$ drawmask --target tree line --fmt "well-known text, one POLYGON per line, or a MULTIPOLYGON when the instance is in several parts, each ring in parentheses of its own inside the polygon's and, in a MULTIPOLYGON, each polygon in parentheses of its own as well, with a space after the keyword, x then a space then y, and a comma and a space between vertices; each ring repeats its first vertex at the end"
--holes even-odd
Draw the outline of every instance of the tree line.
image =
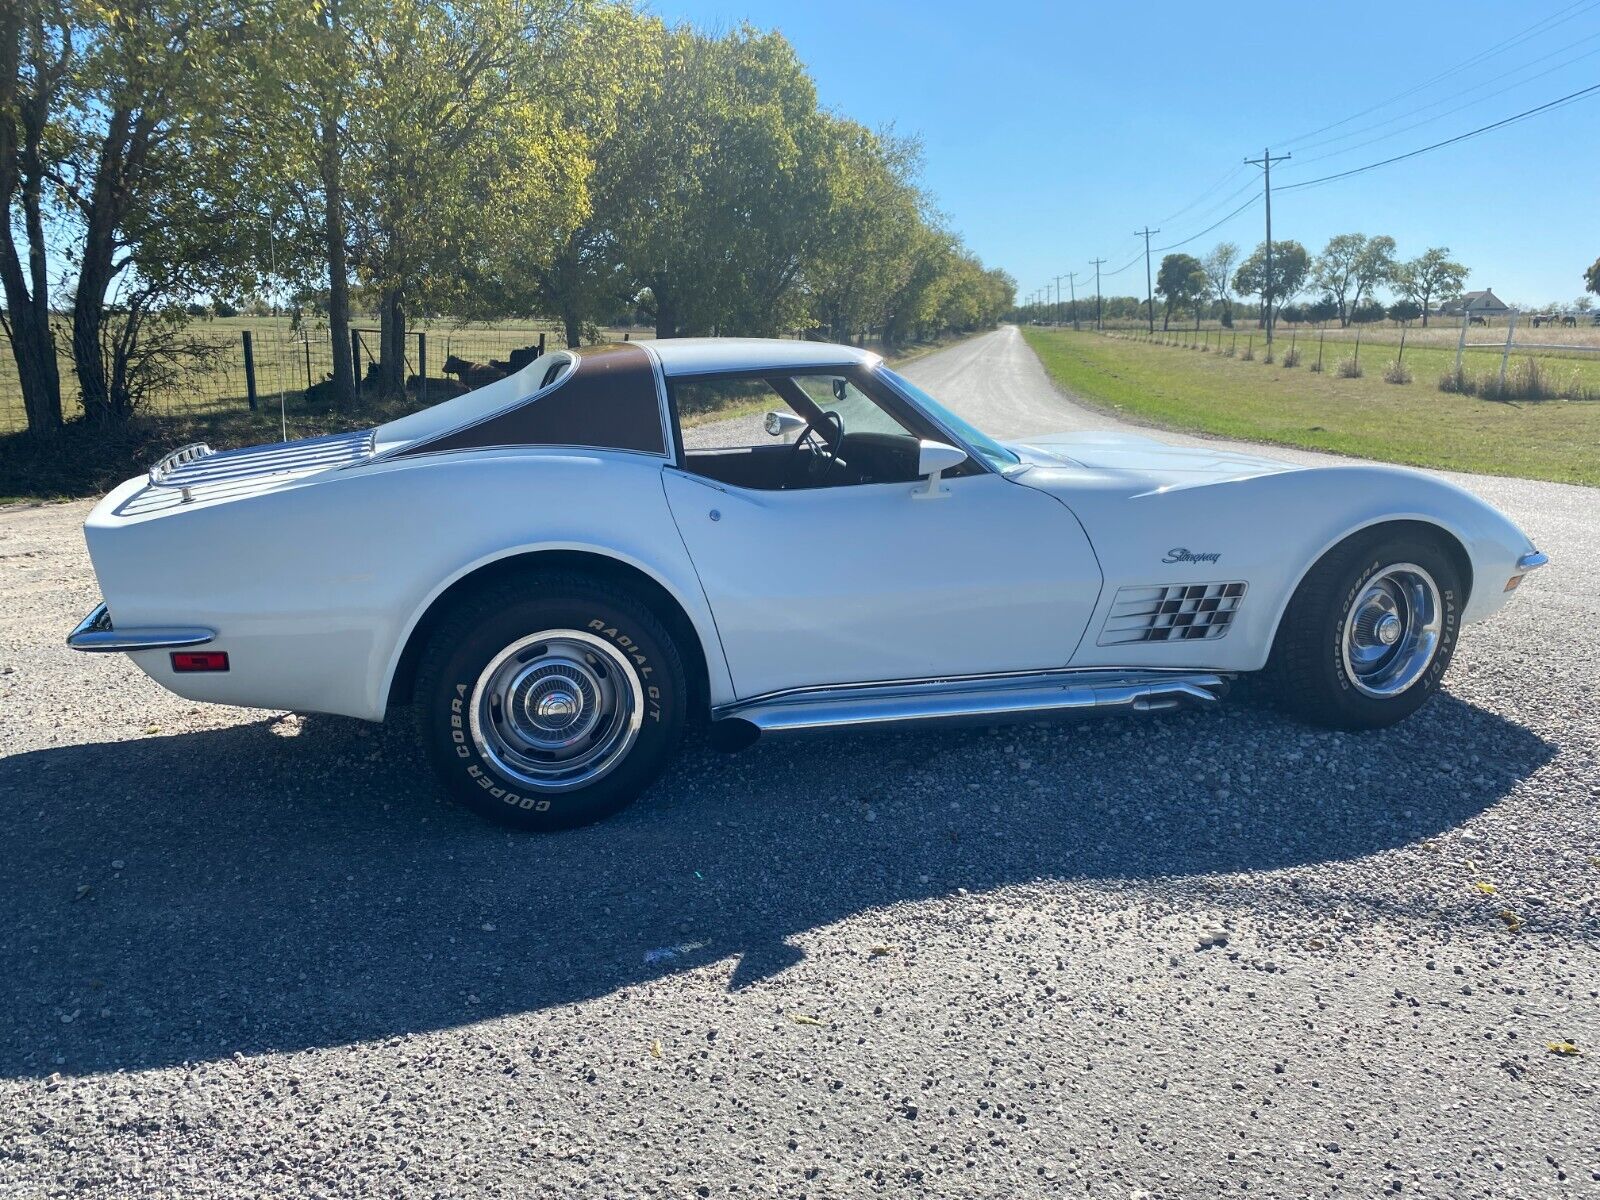
MULTIPOLYGON (((1222 241, 1203 257, 1178 252, 1162 258, 1152 291, 1162 307, 1162 328, 1167 329, 1175 313, 1220 319, 1225 326, 1232 326, 1238 298, 1255 298, 1245 312, 1260 325, 1270 304, 1275 320, 1322 325, 1336 321, 1343 327, 1388 319, 1403 323, 1420 319, 1425 327, 1439 306, 1460 296, 1470 269, 1452 257, 1448 247, 1433 247, 1410 259, 1399 259, 1394 237, 1351 233, 1332 237, 1315 257, 1298 240, 1273 240, 1270 269, 1265 241, 1244 258, 1237 243, 1222 241), (1386 303, 1379 292, 1391 295, 1386 303)), ((1148 301, 1135 297, 1106 297, 1102 303, 1104 316, 1113 320, 1145 317, 1148 301)), ((1587 291, 1600 293, 1599 260, 1584 275, 1587 291)), ((1046 309, 1059 318, 1059 307, 1034 305, 1019 312, 1033 319, 1046 309)), ((1586 312, 1592 303, 1586 294, 1570 306, 1586 312)))
POLYGON ((919 182, 919 144, 890 130, 872 130, 820 107, 812 80, 783 36, 746 27, 716 34, 676 25, 612 0, 11 0, 0 8, 0 188, 8 218, 0 232, 4 316, 31 432, 50 433, 63 423, 57 340, 63 338, 87 419, 125 421, 148 389, 196 346, 187 331, 195 313, 288 295, 326 316, 335 403, 353 403, 352 305, 363 297, 378 313, 382 391, 401 390, 407 321, 442 312, 461 319, 555 317, 573 346, 619 312, 643 313, 660 337, 808 330, 841 341, 873 331, 891 344, 991 323, 1014 305, 1014 281, 982 264, 945 225, 919 182))

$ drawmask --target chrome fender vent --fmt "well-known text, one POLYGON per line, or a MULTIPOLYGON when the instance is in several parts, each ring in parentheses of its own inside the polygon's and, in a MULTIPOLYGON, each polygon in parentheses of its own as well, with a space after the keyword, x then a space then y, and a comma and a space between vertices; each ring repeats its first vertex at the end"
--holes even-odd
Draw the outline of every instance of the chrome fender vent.
POLYGON ((1128 586, 1119 589, 1098 639, 1101 646, 1135 643, 1217 639, 1225 635, 1247 591, 1244 581, 1189 584, 1128 586))

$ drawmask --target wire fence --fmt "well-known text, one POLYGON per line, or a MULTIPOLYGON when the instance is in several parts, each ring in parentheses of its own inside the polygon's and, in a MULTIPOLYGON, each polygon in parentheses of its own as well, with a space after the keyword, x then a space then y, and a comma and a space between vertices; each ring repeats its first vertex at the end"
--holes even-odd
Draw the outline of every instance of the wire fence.
MULTIPOLYGON (((191 349, 166 385, 144 398, 140 411, 154 416, 205 415, 301 403, 310 389, 332 377, 333 352, 327 327, 304 326, 285 316, 198 319, 187 333, 191 349)), ((565 346, 564 337, 553 323, 474 324, 434 321, 408 332, 402 374, 422 400, 442 399, 453 390, 448 385, 428 390, 433 381, 449 384, 459 379, 445 370, 457 360, 510 370, 542 350, 565 346)), ((7 335, 0 330, 0 435, 26 428, 26 415, 15 361, 7 335)), ((377 324, 358 322, 350 330, 358 380, 372 387, 381 358, 377 324)), ((70 354, 57 350, 64 414, 70 420, 83 412, 70 354)), ((602 330, 600 340, 608 341, 647 336, 645 329, 602 330)), ((69 345, 66 328, 58 330, 57 347, 69 345)))

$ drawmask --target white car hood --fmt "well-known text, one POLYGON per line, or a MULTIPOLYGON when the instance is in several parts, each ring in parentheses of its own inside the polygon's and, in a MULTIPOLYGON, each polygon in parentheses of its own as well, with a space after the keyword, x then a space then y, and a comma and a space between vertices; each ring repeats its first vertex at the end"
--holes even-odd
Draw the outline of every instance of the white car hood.
POLYGON ((1136 435, 1091 431, 1053 435, 1006 443, 1029 466, 1048 469, 1075 467, 1140 483, 1151 489, 1165 489, 1231 481, 1302 469, 1290 462, 1205 446, 1177 446, 1136 435))

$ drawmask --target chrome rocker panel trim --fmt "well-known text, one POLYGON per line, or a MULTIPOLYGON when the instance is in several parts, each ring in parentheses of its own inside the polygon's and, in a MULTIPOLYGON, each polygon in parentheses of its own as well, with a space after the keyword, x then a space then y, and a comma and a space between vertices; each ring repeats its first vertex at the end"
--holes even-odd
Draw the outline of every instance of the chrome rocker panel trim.
POLYGON ((85 652, 109 653, 168 648, 181 648, 207 644, 215 638, 215 631, 199 627, 143 627, 119 630, 114 627, 106 604, 102 602, 67 636, 66 643, 70 648, 85 652))
POLYGON ((720 706, 712 714, 721 742, 734 749, 761 734, 797 734, 835 730, 885 729, 926 723, 979 725, 1076 715, 1157 712, 1216 705, 1229 690, 1226 676, 1205 672, 1101 669, 1059 671, 799 689, 720 706))

